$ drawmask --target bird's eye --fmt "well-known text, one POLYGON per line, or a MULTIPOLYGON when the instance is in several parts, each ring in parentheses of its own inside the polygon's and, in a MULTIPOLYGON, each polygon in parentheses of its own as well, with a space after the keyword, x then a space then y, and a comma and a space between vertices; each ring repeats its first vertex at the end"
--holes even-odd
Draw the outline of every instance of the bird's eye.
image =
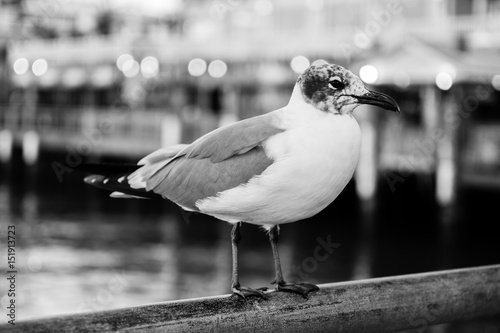
POLYGON ((332 89, 341 89, 345 86, 344 85, 341 80, 337 78, 332 78, 334 79, 330 80, 329 87, 332 89))

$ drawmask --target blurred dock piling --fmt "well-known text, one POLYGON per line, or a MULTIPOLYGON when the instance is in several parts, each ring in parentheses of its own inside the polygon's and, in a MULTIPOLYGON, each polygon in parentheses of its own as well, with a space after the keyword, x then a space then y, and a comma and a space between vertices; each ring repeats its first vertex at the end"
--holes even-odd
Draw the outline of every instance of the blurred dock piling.
MULTIPOLYGON (((275 292, 268 293, 269 299, 265 300, 251 298, 246 301, 234 296, 225 295, 206 298, 173 301, 116 310, 69 315, 18 322, 14 328, 20 332, 173 332, 305 332, 372 332, 410 330, 422 332, 432 325, 472 319, 500 314, 500 265, 487 266, 337 283, 320 285, 320 291, 311 294, 308 300, 298 295, 275 292)), ((1 325, 0 332, 10 332, 13 326, 1 325)))

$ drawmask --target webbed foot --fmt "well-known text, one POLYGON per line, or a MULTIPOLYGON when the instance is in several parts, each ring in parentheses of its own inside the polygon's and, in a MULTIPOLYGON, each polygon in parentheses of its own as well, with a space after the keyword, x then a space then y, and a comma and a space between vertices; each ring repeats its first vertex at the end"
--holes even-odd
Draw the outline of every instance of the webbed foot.
POLYGON ((236 286, 232 288, 233 294, 234 294, 244 299, 254 296, 255 297, 259 297, 264 299, 268 299, 267 295, 262 291, 264 291, 268 289, 267 287, 258 288, 258 289, 249 288, 249 287, 236 286))
POLYGON ((310 292, 318 291, 319 287, 313 284, 309 283, 288 283, 282 282, 284 283, 278 283, 276 289, 277 291, 281 291, 294 293, 299 294, 305 298, 307 299, 310 292))

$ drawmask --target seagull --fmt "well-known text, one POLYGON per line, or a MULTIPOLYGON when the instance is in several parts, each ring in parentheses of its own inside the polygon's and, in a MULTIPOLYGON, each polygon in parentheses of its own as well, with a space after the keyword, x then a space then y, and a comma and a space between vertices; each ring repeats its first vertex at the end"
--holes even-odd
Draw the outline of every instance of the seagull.
POLYGON ((341 66, 334 64, 325 64, 318 66, 310 66, 298 77, 288 104, 280 109, 221 127, 201 137, 190 144, 181 144, 159 149, 141 159, 137 165, 98 165, 90 168, 94 174, 83 179, 86 183, 112 191, 111 196, 117 198, 147 198, 160 197, 172 201, 186 211, 203 213, 232 224, 231 238, 232 248, 232 274, 231 291, 242 298, 253 296, 267 298, 264 292, 267 288, 254 289, 240 285, 238 273, 238 245, 241 239, 240 229, 243 222, 260 226, 267 231, 274 259, 275 273, 274 283, 277 291, 297 293, 306 298, 310 292, 318 290, 316 285, 309 283, 286 283, 283 277, 278 250, 278 238, 281 225, 298 221, 314 216, 336 199, 352 177, 359 159, 361 142, 360 127, 351 112, 361 104, 369 104, 399 113, 399 106, 392 98, 385 94, 368 90, 359 77, 341 66))

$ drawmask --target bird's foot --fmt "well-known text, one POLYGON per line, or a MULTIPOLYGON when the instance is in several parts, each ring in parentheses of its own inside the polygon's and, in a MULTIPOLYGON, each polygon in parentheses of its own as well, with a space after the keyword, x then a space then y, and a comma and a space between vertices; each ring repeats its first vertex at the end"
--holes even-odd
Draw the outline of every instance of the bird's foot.
POLYGON ((263 291, 265 291, 269 288, 265 287, 255 289, 247 287, 235 286, 237 287, 232 287, 233 294, 234 294, 244 299, 245 299, 252 296, 259 297, 265 299, 269 299, 263 291))
POLYGON ((310 292, 317 291, 319 290, 319 287, 313 284, 309 283, 288 283, 284 282, 278 283, 274 282, 272 283, 277 285, 276 290, 279 291, 289 292, 299 294, 305 298, 307 299, 310 292))

